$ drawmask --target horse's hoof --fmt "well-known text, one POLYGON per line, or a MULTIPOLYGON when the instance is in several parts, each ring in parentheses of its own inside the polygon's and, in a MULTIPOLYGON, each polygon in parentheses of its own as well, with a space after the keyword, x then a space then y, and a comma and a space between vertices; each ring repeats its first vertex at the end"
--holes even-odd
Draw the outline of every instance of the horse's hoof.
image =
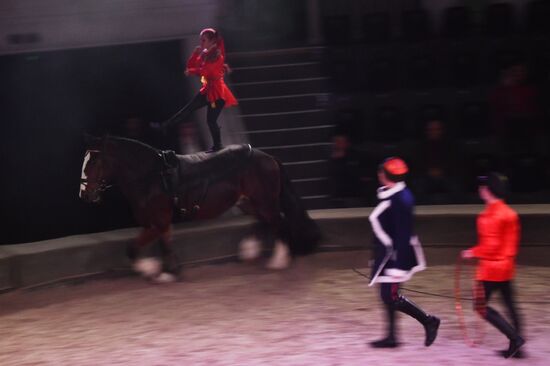
POLYGON ((239 259, 243 261, 252 261, 256 259, 260 256, 261 252, 262 243, 254 236, 250 236, 242 240, 239 245, 239 259))
POLYGON ((274 270, 280 270, 287 269, 290 265, 290 260, 287 260, 284 259, 280 260, 270 260, 266 266, 267 269, 274 270))
POLYGON ((286 244, 279 240, 277 240, 274 248, 272 256, 267 265, 267 269, 279 270, 288 268, 290 265, 291 259, 288 247, 286 244))
POLYGON ((159 260, 155 258, 141 258, 135 262, 133 266, 134 270, 140 274, 145 277, 154 277, 158 275, 161 271, 161 264, 159 260))
POLYGON ((175 275, 167 272, 162 272, 152 280, 156 283, 172 283, 177 281, 178 279, 179 278, 175 275))

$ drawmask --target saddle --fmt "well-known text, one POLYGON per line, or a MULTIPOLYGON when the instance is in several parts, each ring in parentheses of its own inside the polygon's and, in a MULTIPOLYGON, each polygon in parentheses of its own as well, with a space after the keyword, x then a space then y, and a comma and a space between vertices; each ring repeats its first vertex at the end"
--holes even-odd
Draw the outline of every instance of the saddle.
POLYGON ((198 185, 206 180, 212 183, 220 180, 237 172, 247 164, 252 154, 252 147, 248 144, 230 145, 219 151, 212 153, 198 152, 200 153, 185 155, 177 155, 178 163, 178 180, 179 178, 178 190, 185 187, 192 187, 198 185))
POLYGON ((208 187, 212 184, 236 174, 240 171, 247 165, 252 154, 252 147, 248 144, 230 145, 219 151, 212 153, 201 152, 193 154, 183 155, 178 155, 171 151, 164 151, 160 152, 164 166, 162 177, 165 192, 175 198, 175 203, 181 211, 187 208, 182 206, 190 206, 195 211, 199 209, 208 191, 208 187), (191 191, 198 189, 202 191, 198 202, 190 203, 187 197, 191 191))

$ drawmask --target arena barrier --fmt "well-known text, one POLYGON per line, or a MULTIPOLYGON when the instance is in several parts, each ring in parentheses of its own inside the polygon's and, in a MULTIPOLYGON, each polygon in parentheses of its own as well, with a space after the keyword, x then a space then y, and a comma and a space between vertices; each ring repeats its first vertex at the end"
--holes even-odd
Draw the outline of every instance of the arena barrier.
MULTIPOLYGON (((130 273, 130 264, 125 254, 127 244, 136 238, 139 228, 131 228, 105 232, 72 236, 38 242, 10 245, 0 245, 0 292, 45 285, 67 280, 106 275, 126 275, 130 273)), ((480 205, 447 205, 443 206, 418 206, 416 210, 416 230, 425 249, 427 260, 430 265, 449 264, 454 263, 460 250, 476 243, 476 215, 484 208, 480 205)), ((174 245, 184 266, 236 260, 239 241, 250 232, 253 219, 247 215, 200 222, 177 223, 174 228, 174 245)), ((310 215, 320 226, 324 236, 321 247, 321 251, 365 250, 365 266, 369 259, 372 234, 368 218, 372 208, 310 210, 310 215)), ((541 266, 550 265, 550 205, 511 205, 519 212, 522 225, 521 247, 518 262, 522 264, 541 266)))

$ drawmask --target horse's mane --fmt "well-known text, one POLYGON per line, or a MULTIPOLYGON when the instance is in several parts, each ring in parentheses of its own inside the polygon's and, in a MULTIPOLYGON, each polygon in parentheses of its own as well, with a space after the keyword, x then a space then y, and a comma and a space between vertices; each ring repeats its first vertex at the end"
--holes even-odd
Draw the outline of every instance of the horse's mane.
POLYGON ((118 136, 108 135, 110 136, 106 136, 106 140, 109 141, 114 141, 120 143, 133 149, 140 150, 157 155, 159 154, 159 150, 151 146, 140 141, 128 138, 118 136))
POLYGON ((160 151, 149 145, 140 141, 128 138, 108 135, 104 138, 107 145, 112 145, 112 147, 116 153, 118 161, 124 161, 127 166, 138 171, 150 169, 151 165, 157 164, 160 151))

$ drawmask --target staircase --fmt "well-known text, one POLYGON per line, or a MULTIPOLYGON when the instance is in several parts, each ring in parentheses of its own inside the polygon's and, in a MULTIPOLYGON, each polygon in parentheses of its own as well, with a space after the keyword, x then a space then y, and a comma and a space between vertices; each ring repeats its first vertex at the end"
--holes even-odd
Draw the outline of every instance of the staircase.
POLYGON ((324 47, 308 47, 266 51, 233 53, 228 55, 228 60, 233 71, 230 86, 239 100, 241 118, 245 128, 243 132, 253 146, 280 159, 288 172, 296 191, 302 198, 307 209, 329 208, 329 167, 330 139, 334 127, 328 114, 329 96, 329 78, 323 75, 322 62, 324 47))

